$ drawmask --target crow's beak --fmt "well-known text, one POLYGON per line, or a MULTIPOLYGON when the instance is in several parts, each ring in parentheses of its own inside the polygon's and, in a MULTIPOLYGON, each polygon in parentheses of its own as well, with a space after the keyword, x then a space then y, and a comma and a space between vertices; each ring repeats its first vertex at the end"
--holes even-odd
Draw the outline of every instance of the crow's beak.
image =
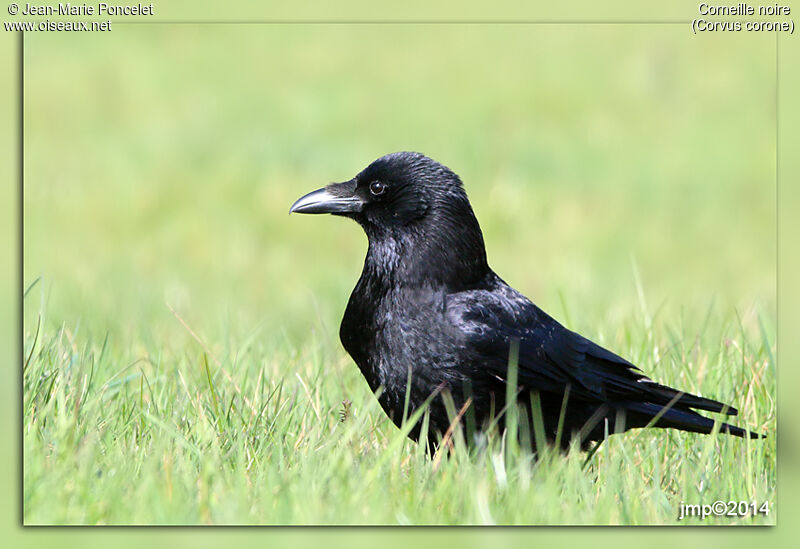
POLYGON ((356 186, 354 182, 346 182, 344 183, 332 184, 309 193, 296 200, 290 209, 290 213, 318 214, 322 213, 343 214, 360 212, 365 204, 355 193, 356 186))

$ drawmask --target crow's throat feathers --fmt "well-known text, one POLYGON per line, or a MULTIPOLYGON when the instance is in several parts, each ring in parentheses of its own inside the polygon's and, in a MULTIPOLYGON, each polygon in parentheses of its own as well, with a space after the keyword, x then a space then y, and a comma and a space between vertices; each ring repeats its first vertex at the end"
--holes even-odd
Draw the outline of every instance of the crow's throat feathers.
POLYGON ((443 190, 446 197, 432 199, 425 217, 398 227, 374 227, 369 224, 363 225, 369 241, 369 249, 365 260, 364 275, 381 279, 388 283, 404 286, 428 285, 435 288, 443 287, 450 292, 473 288, 490 274, 482 233, 463 188, 443 190))

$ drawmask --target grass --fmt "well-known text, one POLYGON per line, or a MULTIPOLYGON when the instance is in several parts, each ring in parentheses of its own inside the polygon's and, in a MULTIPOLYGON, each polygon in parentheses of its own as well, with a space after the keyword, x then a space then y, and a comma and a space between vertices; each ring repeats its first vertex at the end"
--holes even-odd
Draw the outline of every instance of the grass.
MULTIPOLYGON (((132 26, 116 29, 98 49, 90 36, 26 35, 25 259, 23 410, 24 473, 23 516, 25 524, 676 524, 680 505, 742 500, 775 503, 775 201, 771 110, 772 38, 724 36, 688 42, 684 30, 661 26, 581 29, 578 34, 555 28, 412 26, 200 28, 132 26), (496 433, 481 447, 466 449, 456 431, 454 455, 432 460, 388 421, 336 337, 340 317, 359 272, 365 244, 356 227, 336 218, 287 218, 286 209, 296 197, 331 180, 346 179, 375 157, 399 149, 420 149, 462 174, 485 234, 491 264, 499 274, 567 325, 639 364, 655 380, 732 404, 741 410, 735 423, 770 435, 762 442, 648 429, 611 437, 585 465, 586 454, 546 455, 539 461, 496 433)), ((772 524, 770 516, 691 519, 690 524, 772 524)))
MULTIPOLYGON (((25 520, 28 524, 57 523, 390 524, 660 524, 677 522, 679 503, 708 503, 718 500, 775 501, 775 436, 759 441, 661 431, 639 431, 611 437, 584 467, 585 453, 547 454, 539 461, 496 432, 483 447, 467 449, 456 435, 456 451, 447 459, 433 459, 388 422, 349 361, 312 341, 301 352, 277 342, 268 347, 249 336, 210 356, 200 341, 176 355, 155 348, 134 362, 120 356, 118 346, 103 339, 92 340, 64 326, 30 348, 25 373, 25 520)), ((740 422, 760 431, 774 424, 774 370, 768 341, 743 339, 738 326, 728 326, 714 349, 663 341, 643 348, 644 355, 663 355, 659 374, 705 394, 732 394, 722 388, 733 388, 742 407, 740 422), (686 372, 704 372, 689 379, 686 372)), ((774 516, 750 518, 706 518, 704 523, 774 523, 774 516)))

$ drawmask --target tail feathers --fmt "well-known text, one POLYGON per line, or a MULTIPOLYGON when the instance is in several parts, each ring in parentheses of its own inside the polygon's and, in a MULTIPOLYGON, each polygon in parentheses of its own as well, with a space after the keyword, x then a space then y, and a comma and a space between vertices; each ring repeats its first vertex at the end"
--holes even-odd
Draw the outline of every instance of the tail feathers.
MULTIPOLYGON (((658 420, 652 425, 663 428, 675 428, 681 430, 705 434, 709 434, 713 431, 715 424, 719 426, 719 432, 726 433, 737 437, 757 439, 765 436, 722 422, 716 422, 691 410, 672 407, 664 411, 665 407, 661 405, 647 402, 625 402, 618 403, 625 412, 629 427, 643 427, 648 425, 658 416, 658 420)), ((717 404, 713 401, 708 401, 717 404)))
POLYGON ((718 413, 723 413, 729 415, 738 415, 738 410, 733 407, 714 400, 683 392, 648 380, 647 385, 650 392, 659 397, 658 402, 664 401, 664 404, 674 401, 672 408, 687 410, 693 408, 718 413))

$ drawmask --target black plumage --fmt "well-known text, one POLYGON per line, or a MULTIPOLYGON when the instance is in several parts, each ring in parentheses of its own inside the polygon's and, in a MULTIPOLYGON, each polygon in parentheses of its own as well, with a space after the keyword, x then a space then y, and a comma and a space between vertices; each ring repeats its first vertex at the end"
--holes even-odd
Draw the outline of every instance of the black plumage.
MULTIPOLYGON (((505 407, 510 358, 516 363, 518 402, 530 413, 532 402, 540 402, 544 432, 549 441, 560 440, 565 448, 576 435, 583 446, 612 432, 651 425, 701 433, 711 433, 715 422, 694 410, 737 414, 736 408, 652 382, 635 365, 562 326, 493 272, 487 262, 483 236, 458 175, 423 154, 404 152, 381 157, 348 182, 332 184, 298 199, 291 212, 338 214, 357 220, 368 236, 369 245, 362 273, 348 303, 340 329, 341 341, 360 369, 373 392, 381 388, 379 400, 385 412, 397 425, 436 392, 447 391, 458 410, 471 398, 466 414, 480 429, 505 407)), ((452 424, 442 397, 438 395, 430 402, 430 435, 433 442, 452 424)), ((721 431, 741 437, 758 435, 722 422, 721 431)), ((411 431, 412 438, 419 438, 419 425, 411 431)))

